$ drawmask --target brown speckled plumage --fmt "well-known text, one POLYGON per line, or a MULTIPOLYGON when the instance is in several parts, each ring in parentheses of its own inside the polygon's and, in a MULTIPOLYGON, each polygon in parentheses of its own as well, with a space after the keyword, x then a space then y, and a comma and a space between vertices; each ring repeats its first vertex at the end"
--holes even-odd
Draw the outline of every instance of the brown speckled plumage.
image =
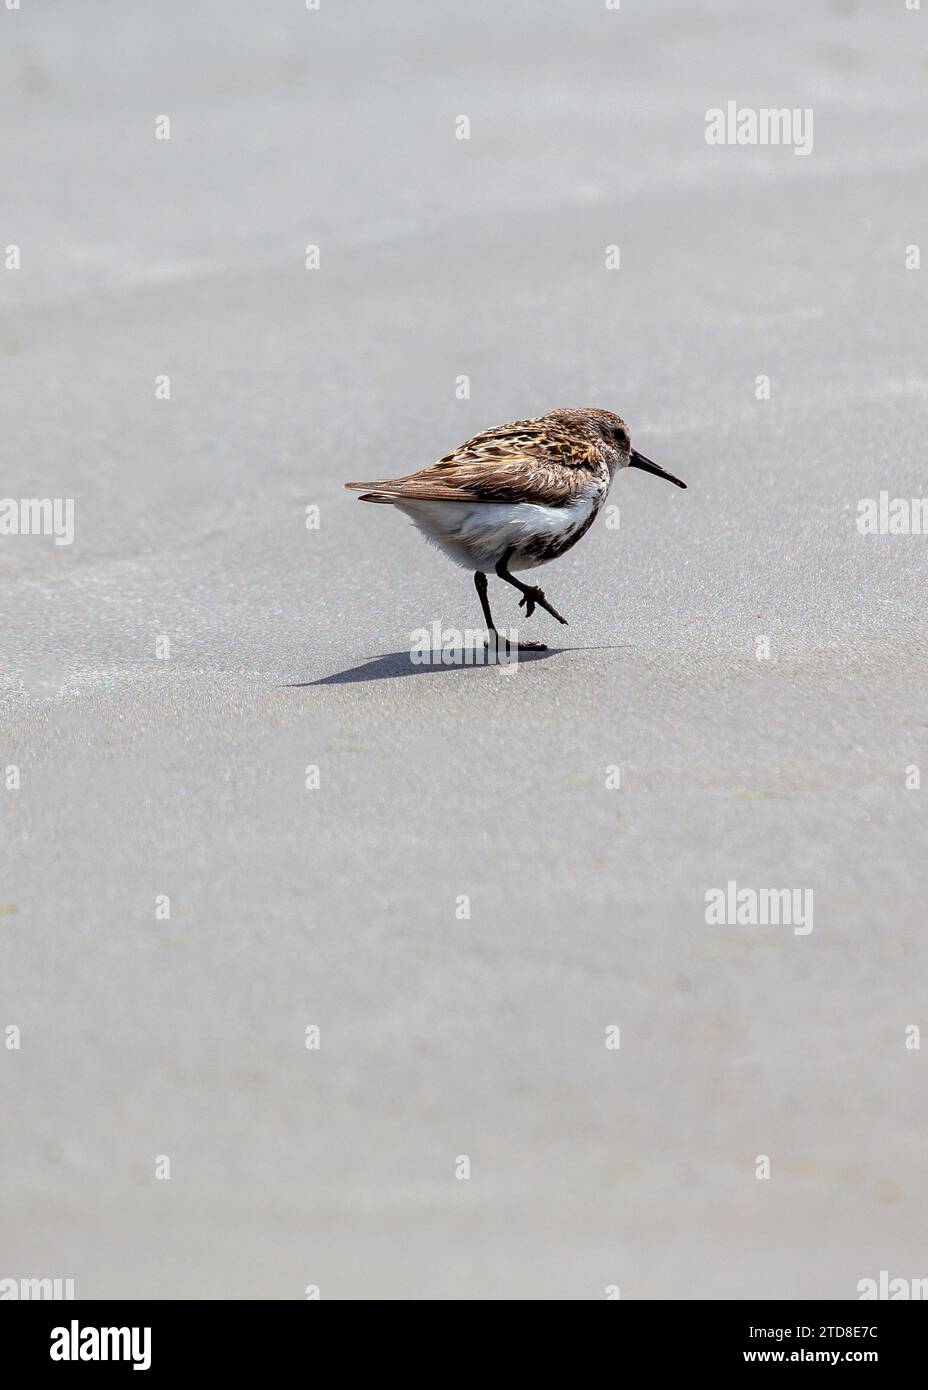
POLYGON ((480 432, 429 467, 397 479, 364 483, 346 483, 348 488, 424 500, 465 501, 535 502, 548 506, 564 506, 594 484, 607 487, 618 461, 615 442, 628 444, 628 432, 621 418, 603 410, 557 409, 539 418, 516 421, 480 432))

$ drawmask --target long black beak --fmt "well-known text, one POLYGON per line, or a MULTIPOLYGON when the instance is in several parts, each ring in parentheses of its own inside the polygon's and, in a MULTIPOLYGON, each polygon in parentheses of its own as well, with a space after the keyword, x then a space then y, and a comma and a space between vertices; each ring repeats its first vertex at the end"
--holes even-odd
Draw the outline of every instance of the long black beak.
POLYGON ((686 483, 677 478, 652 461, 641 454, 636 450, 632 450, 629 461, 629 465, 646 471, 664 479, 683 489, 687 487, 686 483))

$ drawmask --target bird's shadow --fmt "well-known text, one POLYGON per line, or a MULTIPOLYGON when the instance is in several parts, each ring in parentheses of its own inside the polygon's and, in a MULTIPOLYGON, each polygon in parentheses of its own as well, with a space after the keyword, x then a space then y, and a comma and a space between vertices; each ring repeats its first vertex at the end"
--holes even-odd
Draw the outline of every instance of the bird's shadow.
MULTIPOLYGON (((484 670, 488 665, 485 659, 479 661, 484 649, 468 649, 464 652, 465 660, 447 664, 436 662, 414 663, 408 649, 379 655, 360 664, 315 680, 285 683, 282 689, 297 689, 391 679, 421 675, 456 672, 460 673, 484 670)), ((612 650, 612 647, 587 647, 559 648, 555 647, 542 651, 527 651, 518 653, 518 660, 510 665, 499 663, 499 669, 507 673, 516 667, 529 664, 574 651, 612 650)))

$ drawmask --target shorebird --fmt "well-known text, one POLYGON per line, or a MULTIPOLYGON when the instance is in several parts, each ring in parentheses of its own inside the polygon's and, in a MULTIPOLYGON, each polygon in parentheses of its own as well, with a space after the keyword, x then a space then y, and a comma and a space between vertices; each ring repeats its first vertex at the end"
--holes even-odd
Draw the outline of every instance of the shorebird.
MULTIPOLYGON (((408 515, 422 533, 461 566, 472 571, 488 632, 499 641, 489 604, 487 570, 519 590, 527 619, 538 606, 564 625, 567 621, 548 601, 540 587, 524 584, 512 573, 535 568, 564 554, 588 531, 604 501, 617 469, 636 467, 685 488, 686 484, 632 448, 627 425, 618 415, 600 408, 557 408, 538 418, 514 421, 479 433, 431 466, 400 478, 373 482, 348 482, 346 488, 362 491, 360 500, 392 505, 408 515)), ((522 650, 547 650, 544 643, 519 642, 522 650)))

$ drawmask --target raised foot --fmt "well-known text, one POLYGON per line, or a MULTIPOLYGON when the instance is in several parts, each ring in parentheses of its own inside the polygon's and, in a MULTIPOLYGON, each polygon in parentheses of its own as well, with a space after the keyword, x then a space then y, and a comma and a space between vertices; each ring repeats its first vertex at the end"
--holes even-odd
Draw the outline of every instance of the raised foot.
POLYGON ((525 606, 525 618, 531 617, 535 609, 536 605, 542 608, 562 624, 567 625, 567 621, 546 599, 544 592, 538 586, 529 586, 524 589, 519 603, 520 607, 525 606))

